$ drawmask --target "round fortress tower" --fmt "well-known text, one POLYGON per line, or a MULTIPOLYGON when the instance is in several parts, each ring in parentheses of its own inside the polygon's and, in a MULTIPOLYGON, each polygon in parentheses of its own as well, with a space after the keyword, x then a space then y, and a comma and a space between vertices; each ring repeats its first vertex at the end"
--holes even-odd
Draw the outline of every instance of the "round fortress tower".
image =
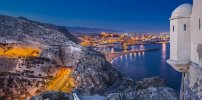
POLYGON ((171 40, 170 47, 170 60, 168 60, 168 63, 177 70, 181 72, 183 72, 186 70, 184 66, 185 65, 187 65, 191 59, 191 32, 190 19, 192 12, 192 5, 190 4, 182 4, 174 10, 171 16, 170 21, 170 42, 171 40))
POLYGON ((182 78, 180 94, 180 100, 202 100, 202 48, 202 0, 193 0, 193 7, 189 4, 185 4, 181 5, 174 10, 170 19, 170 58, 167 62, 175 69, 180 72, 182 72, 182 78))

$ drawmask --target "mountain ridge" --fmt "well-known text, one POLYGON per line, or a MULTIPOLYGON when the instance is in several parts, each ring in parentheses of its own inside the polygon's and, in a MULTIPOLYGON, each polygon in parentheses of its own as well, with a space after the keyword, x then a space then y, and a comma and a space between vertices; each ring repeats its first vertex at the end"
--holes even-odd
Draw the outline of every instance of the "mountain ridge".
POLYGON ((120 33, 124 31, 112 29, 97 28, 81 27, 67 27, 70 32, 80 34, 78 33, 83 34, 91 34, 95 33, 93 34, 98 34, 102 32, 116 33, 120 33))

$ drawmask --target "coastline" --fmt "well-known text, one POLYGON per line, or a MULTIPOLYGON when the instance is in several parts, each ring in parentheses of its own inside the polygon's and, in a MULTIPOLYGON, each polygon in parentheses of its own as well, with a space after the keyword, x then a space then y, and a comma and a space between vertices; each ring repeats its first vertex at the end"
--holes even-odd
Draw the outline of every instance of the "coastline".
POLYGON ((155 48, 152 49, 147 49, 141 50, 137 50, 125 52, 120 52, 110 53, 106 53, 104 54, 107 60, 107 61, 111 63, 113 60, 115 58, 126 55, 134 53, 143 52, 156 51, 161 49, 155 48))

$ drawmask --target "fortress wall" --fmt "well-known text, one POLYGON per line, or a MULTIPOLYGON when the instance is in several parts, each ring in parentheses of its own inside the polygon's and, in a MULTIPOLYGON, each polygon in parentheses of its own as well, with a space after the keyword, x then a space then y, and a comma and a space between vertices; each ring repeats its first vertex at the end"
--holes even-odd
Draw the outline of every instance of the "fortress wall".
POLYGON ((192 63, 189 68, 188 72, 185 75, 184 80, 184 84, 185 98, 184 100, 201 100, 202 98, 202 66, 198 65, 199 64, 192 63))
POLYGON ((192 13, 191 18, 191 61, 193 61, 193 62, 202 64, 202 62, 199 56, 200 56, 198 52, 197 53, 197 49, 200 43, 201 45, 202 43, 202 0, 194 0, 193 5, 192 13))

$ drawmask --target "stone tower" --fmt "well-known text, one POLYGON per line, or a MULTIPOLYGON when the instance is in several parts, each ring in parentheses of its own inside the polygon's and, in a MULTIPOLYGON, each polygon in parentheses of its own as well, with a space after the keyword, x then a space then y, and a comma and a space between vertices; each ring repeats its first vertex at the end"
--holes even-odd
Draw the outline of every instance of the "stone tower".
POLYGON ((202 0, 193 0, 193 7, 189 4, 184 4, 175 9, 172 14, 170 20, 170 30, 171 38, 170 43, 171 47, 170 54, 170 58, 167 62, 175 69, 180 72, 182 72, 182 82, 180 96, 180 100, 202 100, 202 27, 201 23, 202 19, 202 0))
POLYGON ((191 59, 191 36, 190 19, 192 11, 192 5, 190 4, 183 4, 175 9, 172 14, 170 20, 170 33, 171 37, 170 50, 170 60, 168 60, 168 63, 172 65, 175 69, 181 72, 183 72, 187 69, 181 65, 185 65, 188 64, 191 59))

